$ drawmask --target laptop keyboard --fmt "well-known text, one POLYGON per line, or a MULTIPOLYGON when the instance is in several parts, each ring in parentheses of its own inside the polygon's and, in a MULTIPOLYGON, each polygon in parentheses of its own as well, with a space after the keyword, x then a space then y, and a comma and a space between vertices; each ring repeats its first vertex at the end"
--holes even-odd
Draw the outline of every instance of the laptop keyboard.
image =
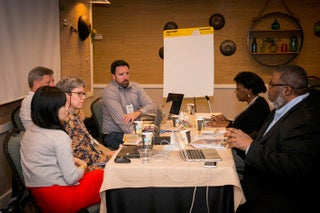
POLYGON ((186 149, 186 153, 187 153, 189 159, 205 159, 204 153, 203 153, 201 149, 186 149))

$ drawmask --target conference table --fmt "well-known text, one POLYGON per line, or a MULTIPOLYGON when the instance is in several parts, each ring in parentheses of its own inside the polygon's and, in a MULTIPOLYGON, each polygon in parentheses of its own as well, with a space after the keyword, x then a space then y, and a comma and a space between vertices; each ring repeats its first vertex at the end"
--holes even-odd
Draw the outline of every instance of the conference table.
POLYGON ((187 162, 182 159, 178 150, 168 150, 168 145, 155 145, 153 148, 153 156, 150 162, 144 163, 138 158, 132 158, 130 163, 114 163, 115 154, 109 161, 104 168, 104 179, 100 190, 101 202, 100 213, 127 212, 150 212, 154 213, 159 212, 193 212, 197 213, 206 212, 219 212, 227 213, 235 212, 239 205, 245 202, 245 198, 239 181, 230 148, 220 148, 216 150, 222 158, 214 169, 205 167, 203 162, 187 162))

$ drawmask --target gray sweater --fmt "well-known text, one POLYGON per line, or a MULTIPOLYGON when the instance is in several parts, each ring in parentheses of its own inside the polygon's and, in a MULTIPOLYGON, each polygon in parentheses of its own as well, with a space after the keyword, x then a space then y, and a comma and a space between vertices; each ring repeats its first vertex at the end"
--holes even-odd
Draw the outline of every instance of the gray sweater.
POLYGON ((22 137, 20 155, 21 153, 21 163, 26 186, 29 187, 37 187, 57 185, 64 186, 77 184, 79 180, 83 177, 84 173, 83 169, 75 166, 72 154, 71 140, 67 133, 61 130, 44 129, 32 124, 26 131, 22 137))

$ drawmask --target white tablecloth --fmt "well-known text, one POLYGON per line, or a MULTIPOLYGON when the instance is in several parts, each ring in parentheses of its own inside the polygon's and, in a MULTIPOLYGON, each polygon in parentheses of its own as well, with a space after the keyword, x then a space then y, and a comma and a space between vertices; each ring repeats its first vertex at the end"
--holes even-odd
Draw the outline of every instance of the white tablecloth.
POLYGON ((174 187, 215 186, 234 185, 234 206, 236 210, 239 205, 245 202, 245 198, 235 169, 234 163, 230 149, 222 148, 217 150, 223 160, 218 162, 216 168, 205 168, 202 162, 187 162, 182 159, 178 151, 174 150, 166 153, 161 149, 165 146, 156 145, 154 148, 154 154, 152 160, 147 164, 143 164, 140 159, 131 159, 131 163, 125 164, 115 163, 114 160, 115 156, 106 164, 104 175, 104 179, 100 190, 101 202, 100 213, 107 213, 105 191, 110 189, 123 188, 159 187, 174 187))

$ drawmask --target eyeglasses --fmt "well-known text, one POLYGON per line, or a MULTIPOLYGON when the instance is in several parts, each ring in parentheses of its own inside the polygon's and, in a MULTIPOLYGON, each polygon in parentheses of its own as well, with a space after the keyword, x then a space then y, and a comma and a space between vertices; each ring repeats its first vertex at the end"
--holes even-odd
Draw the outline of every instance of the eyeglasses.
POLYGON ((288 86, 293 87, 289 84, 280 84, 282 83, 277 84, 275 83, 269 82, 268 87, 270 88, 278 86, 288 86))
POLYGON ((88 95, 84 92, 67 92, 69 93, 73 94, 71 93, 77 94, 79 98, 82 98, 87 96, 88 95))

